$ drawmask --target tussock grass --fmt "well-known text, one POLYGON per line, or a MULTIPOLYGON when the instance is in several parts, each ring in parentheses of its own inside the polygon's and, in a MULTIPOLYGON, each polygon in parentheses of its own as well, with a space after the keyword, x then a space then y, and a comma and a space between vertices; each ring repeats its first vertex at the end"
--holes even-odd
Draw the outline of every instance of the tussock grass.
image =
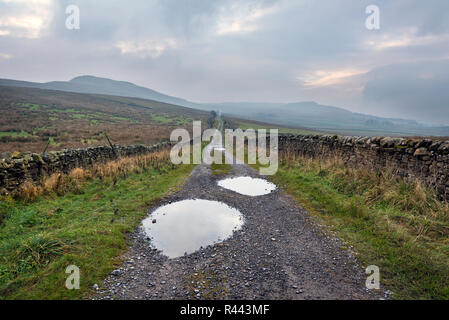
POLYGON ((53 258, 62 255, 68 247, 63 243, 42 234, 38 234, 25 241, 14 251, 14 259, 21 262, 16 272, 22 272, 28 269, 34 269, 46 266, 53 258))
POLYGON ((32 202, 38 197, 44 194, 55 194, 59 196, 63 195, 68 192, 82 192, 82 188, 85 182, 94 179, 101 179, 113 178, 115 182, 120 178, 125 178, 129 174, 136 174, 141 173, 150 168, 158 170, 162 168, 168 170, 174 167, 170 160, 169 150, 164 150, 148 154, 122 158, 102 164, 98 164, 89 169, 81 168, 75 168, 69 174, 59 173, 54 173, 38 184, 27 181, 22 184, 17 192, 13 193, 14 197, 28 202, 32 202))
POLYGON ((390 171, 376 172, 367 168, 346 166, 337 158, 315 159, 298 156, 291 153, 282 153, 280 157, 280 170, 272 178, 277 184, 282 186, 316 217, 326 224, 358 252, 358 259, 367 266, 373 264, 380 267, 382 284, 393 293, 393 297, 399 299, 449 299, 449 203, 439 201, 434 191, 424 186, 419 181, 407 181, 395 175, 390 171))
POLYGON ((55 174, 47 178, 44 184, 38 186, 28 183, 23 185, 20 197, 9 197, 0 198, 0 299, 77 299, 87 297, 93 292, 92 287, 94 283, 101 285, 103 280, 110 272, 121 264, 119 256, 127 247, 127 235, 135 229, 146 215, 146 209, 168 193, 177 189, 193 169, 194 165, 173 166, 169 159, 169 151, 162 151, 153 154, 121 159, 87 169, 76 169, 68 174, 55 174), (80 290, 69 290, 64 286, 67 275, 65 271, 68 265, 77 265, 80 269, 80 290))

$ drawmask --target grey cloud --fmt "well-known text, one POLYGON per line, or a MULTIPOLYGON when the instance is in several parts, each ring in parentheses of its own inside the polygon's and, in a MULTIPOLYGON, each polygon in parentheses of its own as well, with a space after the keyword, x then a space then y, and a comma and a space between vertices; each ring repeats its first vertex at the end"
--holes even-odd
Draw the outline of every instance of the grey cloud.
POLYGON ((433 61, 415 63, 401 64, 379 68, 372 71, 368 76, 369 79, 364 89, 363 96, 366 102, 373 110, 402 118, 420 119, 431 123, 449 125, 449 60, 433 61))
MULTIPOLYGON (((202 0, 159 0, 141 1, 107 0, 54 0, 53 19, 46 33, 37 41, 0 35, 0 53, 13 55, 12 59, 0 59, 1 77, 38 81, 65 80, 85 73, 134 82, 165 93, 196 101, 275 101, 284 102, 310 100, 380 115, 406 113, 412 118, 424 118, 428 121, 438 121, 449 116, 446 111, 449 101, 444 88, 449 71, 448 64, 443 59, 449 50, 449 2, 445 0, 424 1, 414 0, 343 0, 339 1, 289 0, 268 1, 202 0), (224 14, 243 14, 247 8, 277 9, 249 22, 254 30, 216 35, 218 23, 224 14), (350 77, 341 83, 309 89, 299 80, 319 70, 332 71, 359 69, 367 72, 365 76, 350 77), (119 41, 129 41, 137 45, 168 40, 177 42, 161 50, 160 54, 123 54, 117 46, 119 41), (369 4, 378 4, 381 10, 381 31, 368 31, 365 27, 365 7, 369 4), (71 31, 65 29, 65 8, 66 4, 78 4, 81 11, 81 30, 71 31), (374 46, 384 39, 395 41, 407 35, 413 44, 376 50, 374 46), (425 69, 438 71, 436 77, 423 79, 417 76, 425 69), (420 112, 419 106, 425 103, 429 112, 420 112), (411 91, 420 93, 418 98, 406 93, 411 91), (435 37, 427 42, 420 41, 426 37, 435 37), (370 41, 374 43, 373 48, 365 44, 370 41)), ((24 8, 8 6, 0 1, 0 18, 20 12, 24 8)))

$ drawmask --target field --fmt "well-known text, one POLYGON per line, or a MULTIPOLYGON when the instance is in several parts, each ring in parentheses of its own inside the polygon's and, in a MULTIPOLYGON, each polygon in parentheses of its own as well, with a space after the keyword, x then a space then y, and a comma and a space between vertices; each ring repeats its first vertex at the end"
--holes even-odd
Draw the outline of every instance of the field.
POLYGON ((142 144, 149 145, 169 138, 171 132, 174 128, 183 127, 191 130, 193 120, 202 120, 205 126, 210 113, 149 100, 130 98, 72 93, 34 89, 6 87, 0 87, 0 153, 7 152, 22 151, 43 152, 48 143, 48 151, 69 148, 82 148, 108 144, 105 134, 109 136, 113 143, 125 145, 136 144, 142 144))
POLYGON ((277 125, 256 121, 243 120, 235 118, 226 117, 226 119, 228 126, 234 129, 238 128, 243 130, 252 129, 256 130, 261 129, 267 129, 265 130, 274 129, 278 129, 279 134, 284 134, 307 135, 319 135, 325 133, 320 131, 306 128, 297 128, 279 125, 277 125))

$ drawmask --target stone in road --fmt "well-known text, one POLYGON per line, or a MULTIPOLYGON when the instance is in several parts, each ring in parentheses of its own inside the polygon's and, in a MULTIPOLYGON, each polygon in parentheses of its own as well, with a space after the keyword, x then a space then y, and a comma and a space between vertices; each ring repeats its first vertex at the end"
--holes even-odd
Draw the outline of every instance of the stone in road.
MULTIPOLYGON (((181 190, 163 201, 159 206, 175 201, 194 198, 221 201, 237 209, 244 215, 245 223, 242 229, 234 233, 232 237, 222 242, 176 259, 169 259, 158 251, 151 249, 150 242, 142 231, 138 230, 132 235, 129 251, 125 254, 123 266, 111 274, 100 287, 95 298, 100 299, 369 299, 374 298, 365 288, 366 276, 349 251, 342 250, 340 241, 330 236, 317 225, 306 211, 300 207, 294 199, 279 190, 263 196, 249 197, 218 187, 217 181, 226 177, 241 176, 259 177, 257 172, 245 165, 236 165, 224 176, 213 175, 207 165, 198 165, 181 190)), ((149 212, 157 209, 153 206, 149 212)))

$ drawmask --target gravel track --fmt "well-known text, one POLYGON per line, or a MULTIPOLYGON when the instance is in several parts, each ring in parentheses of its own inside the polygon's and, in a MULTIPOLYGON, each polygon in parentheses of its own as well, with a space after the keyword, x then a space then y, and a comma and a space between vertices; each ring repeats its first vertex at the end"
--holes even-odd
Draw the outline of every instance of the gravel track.
MULTIPOLYGON (((239 210, 245 218, 245 223, 241 230, 235 232, 232 237, 223 242, 202 249, 189 255, 174 259, 169 259, 160 252, 151 248, 151 242, 140 228, 130 237, 130 246, 124 257, 124 264, 100 284, 94 299, 274 299, 371 299, 380 297, 372 294, 365 289, 366 275, 350 251, 341 249, 342 243, 324 231, 294 199, 279 189, 267 195, 256 197, 249 197, 218 187, 217 181, 224 178, 238 176, 260 177, 257 172, 245 165, 235 164, 227 174, 219 176, 212 174, 209 165, 198 165, 181 189, 158 204, 158 207, 172 202, 187 199, 200 199, 221 201, 239 210)), ((154 211, 157 207, 151 207, 148 212, 154 211)))

